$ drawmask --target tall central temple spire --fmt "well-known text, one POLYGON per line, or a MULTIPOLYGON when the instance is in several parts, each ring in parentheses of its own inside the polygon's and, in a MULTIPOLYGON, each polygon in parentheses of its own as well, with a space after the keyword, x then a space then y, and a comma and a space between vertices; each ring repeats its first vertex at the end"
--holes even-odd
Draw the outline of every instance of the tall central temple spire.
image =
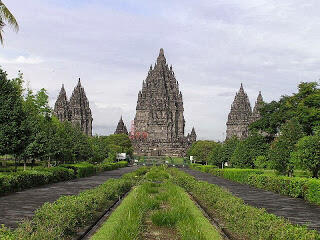
POLYGON ((183 156, 189 143, 184 135, 185 122, 183 113, 184 109, 183 104, 182 94, 179 90, 179 86, 171 66, 170 69, 166 63, 163 49, 161 47, 155 68, 150 67, 148 74, 142 85, 142 89, 138 94, 138 98, 136 111, 136 115, 134 121, 134 130, 135 134, 134 139, 134 146, 136 154, 149 155, 172 155, 183 156))

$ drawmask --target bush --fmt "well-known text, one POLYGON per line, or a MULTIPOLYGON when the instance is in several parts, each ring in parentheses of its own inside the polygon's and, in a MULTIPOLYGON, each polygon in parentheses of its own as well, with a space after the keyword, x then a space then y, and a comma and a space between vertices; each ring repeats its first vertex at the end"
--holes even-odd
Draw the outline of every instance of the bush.
POLYGON ((92 175, 96 173, 98 168, 94 165, 90 163, 86 162, 82 162, 78 163, 72 164, 67 164, 59 165, 62 167, 74 170, 75 175, 80 178, 82 177, 86 177, 92 175))
POLYGON ((251 174, 248 179, 248 184, 263 189, 275 192, 280 194, 289 196, 297 198, 302 198, 312 203, 320 205, 320 180, 314 179, 294 177, 276 176, 267 175, 265 174, 261 175, 251 174))
POLYGON ((80 229, 92 223, 97 217, 103 209, 107 209, 109 207, 122 195, 130 190, 130 188, 138 182, 141 171, 136 172, 138 173, 133 172, 125 175, 119 179, 110 179, 103 184, 93 189, 84 191, 77 195, 71 196, 65 196, 61 197, 53 203, 45 203, 41 208, 37 210, 32 220, 26 220, 14 231, 10 231, 4 228, 0 229, 0 237, 10 239, 28 239, 32 240, 53 239, 69 239, 80 229))
POLYGON ((193 169, 201 171, 206 172, 208 173, 211 169, 216 168, 218 167, 214 165, 208 165, 194 164, 190 164, 190 166, 189 167, 193 169))
POLYGON ((231 193, 216 185, 201 181, 197 181, 192 177, 182 172, 172 168, 173 181, 180 186, 184 188, 193 195, 193 196, 207 211, 211 215, 218 219, 234 238, 232 239, 245 239, 249 240, 272 239, 294 239, 315 240, 320 239, 320 236, 318 232, 313 230, 308 230, 305 226, 293 225, 287 220, 268 213, 263 209, 259 209, 245 204, 242 199, 235 197, 231 193))
POLYGON ((84 177, 89 176, 97 172, 102 171, 114 170, 115 169, 127 166, 129 164, 125 161, 120 161, 122 162, 103 164, 95 165, 88 163, 84 162, 75 164, 67 164, 49 168, 39 167, 34 168, 34 170, 30 170, 17 172, 11 172, 7 174, 0 174, 0 195, 3 195, 7 193, 19 191, 25 189, 34 187, 39 186, 50 183, 54 183, 73 179, 77 177, 84 177))
POLYGON ((232 181, 239 182, 244 184, 248 184, 255 187, 284 195, 296 198, 302 198, 312 203, 320 205, 320 180, 307 178, 297 177, 275 176, 277 175, 266 174, 266 171, 262 170, 254 169, 222 169, 212 168, 207 171, 196 166, 196 168, 194 167, 192 168, 202 171, 211 173, 216 176, 222 177, 232 181))
POLYGON ((250 175, 255 174, 263 174, 264 172, 263 170, 253 169, 231 169, 233 168, 227 169, 221 169, 213 168, 209 170, 209 172, 216 176, 218 176, 234 181, 246 184, 248 183, 248 179, 250 175))

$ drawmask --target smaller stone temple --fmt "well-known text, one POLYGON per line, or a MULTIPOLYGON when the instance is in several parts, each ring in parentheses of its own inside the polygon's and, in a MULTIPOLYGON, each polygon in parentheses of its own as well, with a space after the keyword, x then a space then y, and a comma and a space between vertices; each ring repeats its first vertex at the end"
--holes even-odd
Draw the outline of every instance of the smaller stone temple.
POLYGON ((54 107, 54 114, 61 122, 66 121, 70 121, 74 125, 78 125, 84 133, 88 135, 88 136, 92 136, 92 122, 93 120, 91 110, 89 106, 89 102, 86 96, 85 90, 82 86, 79 78, 77 86, 74 89, 71 97, 68 102, 67 95, 63 84, 54 107))
POLYGON ((126 126, 123 121, 122 116, 121 117, 119 121, 116 129, 114 133, 115 134, 124 134, 128 135, 127 127, 126 126))
POLYGON ((240 88, 237 93, 231 106, 231 108, 226 125, 227 125, 226 136, 226 140, 234 136, 238 137, 240 139, 244 139, 248 137, 249 131, 248 127, 251 123, 257 121, 260 117, 260 110, 263 105, 263 98, 260 91, 257 99, 252 112, 252 110, 248 96, 244 90, 242 82, 240 88))

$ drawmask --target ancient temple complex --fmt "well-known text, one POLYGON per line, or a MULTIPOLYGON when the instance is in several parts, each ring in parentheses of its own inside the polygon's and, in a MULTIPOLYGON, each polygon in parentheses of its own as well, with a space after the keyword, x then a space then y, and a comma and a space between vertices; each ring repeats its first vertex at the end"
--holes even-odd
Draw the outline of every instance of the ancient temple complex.
POLYGON ((122 116, 121 117, 119 121, 116 129, 114 133, 115 134, 124 134, 128 135, 127 127, 126 126, 123 121, 122 116))
POLYGON ((238 137, 240 139, 244 139, 248 136, 249 132, 248 128, 250 124, 260 118, 260 110, 263 105, 263 99, 260 91, 253 110, 252 111, 249 99, 247 95, 244 90, 242 83, 238 92, 237 92, 231 107, 230 113, 229 113, 227 122, 226 139, 228 139, 234 136, 238 137))
POLYGON ((138 97, 133 129, 131 133, 135 154, 139 155, 174 156, 184 156, 188 147, 196 140, 196 134, 194 128, 191 134, 185 136, 185 125, 183 101, 182 94, 179 90, 179 84, 176 78, 172 67, 167 64, 163 49, 160 49, 160 53, 154 66, 151 65, 146 78, 142 85, 142 90, 138 92, 138 97))
POLYGON ((83 87, 82 86, 79 78, 78 84, 74 89, 72 94, 70 100, 68 101, 66 92, 63 84, 58 97, 55 103, 54 110, 54 115, 61 121, 70 121, 74 126, 78 125, 85 134, 92 136, 92 122, 93 120, 91 110, 89 106, 89 102, 87 98, 83 87))

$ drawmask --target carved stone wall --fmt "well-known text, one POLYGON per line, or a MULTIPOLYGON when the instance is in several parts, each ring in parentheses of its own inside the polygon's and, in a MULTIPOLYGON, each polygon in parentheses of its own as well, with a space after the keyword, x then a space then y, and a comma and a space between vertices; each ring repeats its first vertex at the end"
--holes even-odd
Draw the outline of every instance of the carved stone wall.
POLYGON ((54 111, 55 116, 57 116, 60 121, 70 121, 74 125, 78 125, 85 134, 92 136, 92 122, 93 120, 91 110, 89 106, 89 102, 86 96, 84 89, 81 85, 80 78, 76 87, 75 87, 69 102, 67 99, 67 96, 63 85, 61 89, 59 95, 55 104, 54 111))
POLYGON ((179 85, 171 65, 170 68, 166 62, 163 49, 160 49, 160 52, 154 67, 151 65, 146 78, 142 85, 142 89, 138 94, 138 98, 136 110, 136 115, 134 121, 135 134, 132 139, 135 153, 139 155, 150 155, 181 156, 185 155, 186 150, 191 143, 196 140, 195 130, 192 138, 184 136, 185 122, 183 112, 184 111, 183 104, 182 94, 179 90, 179 85))
POLYGON ((249 131, 248 126, 253 122, 260 119, 260 110, 263 105, 263 99, 260 91, 253 111, 252 111, 249 99, 243 88, 242 83, 238 92, 237 92, 231 107, 230 113, 229 113, 227 122, 226 139, 230 139, 233 135, 240 139, 244 139, 248 137, 249 131))

